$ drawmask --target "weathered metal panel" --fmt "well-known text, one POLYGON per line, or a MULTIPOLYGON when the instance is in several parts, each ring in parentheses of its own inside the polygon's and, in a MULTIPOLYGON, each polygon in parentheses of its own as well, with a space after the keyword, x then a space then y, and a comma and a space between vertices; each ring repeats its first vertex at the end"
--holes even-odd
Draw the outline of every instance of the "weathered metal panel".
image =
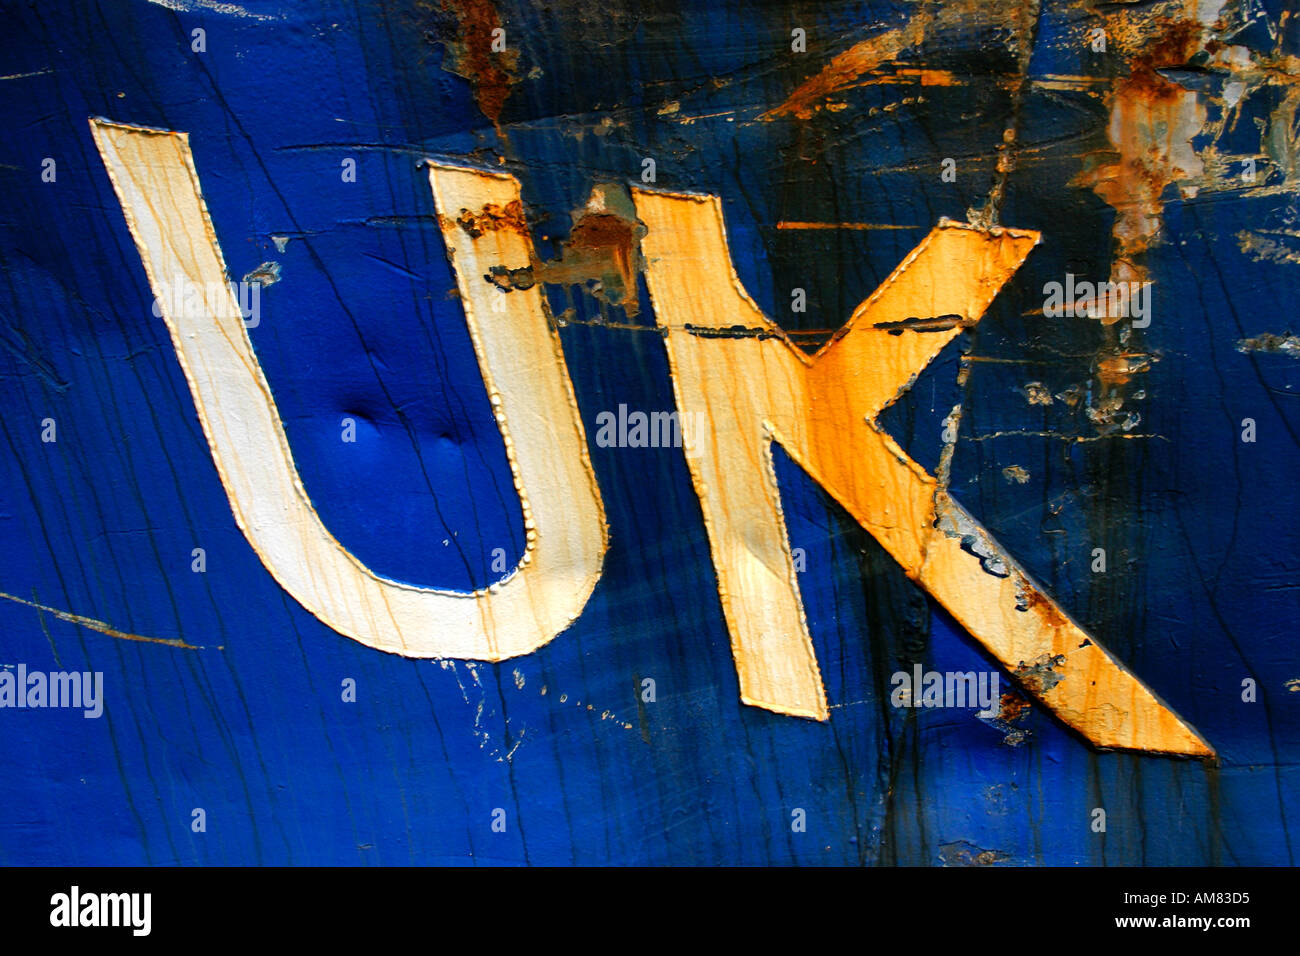
POLYGON ((0 150, 0 379, 0 665, 103 673, 103 718, 72 709, 0 710, 0 863, 369 863, 1292 864, 1300 802, 1300 669, 1294 633, 1300 531, 1293 521, 1298 355, 1288 292, 1297 286, 1297 22, 1291 4, 877 3, 529 4, 140 2, 5 5, 0 150), (942 218, 1041 232, 1042 239, 975 326, 959 335, 880 418, 887 432, 991 533, 1056 602, 1209 742, 1216 761, 1099 751, 1023 695, 1003 698, 998 716, 891 705, 892 674, 923 670, 1007 673, 778 447, 773 459, 790 547, 803 550, 798 586, 830 713, 820 722, 743 704, 707 531, 683 449, 604 447, 594 440, 601 412, 677 408, 667 351, 645 280, 632 186, 719 195, 736 275, 760 308, 805 346, 821 346, 942 218), (277 584, 237 526, 165 324, 88 123, 91 117, 185 133, 230 278, 260 280, 260 320, 249 332, 309 499, 332 534, 377 575, 432 589, 486 589, 525 553, 525 523, 431 195, 426 160, 507 172, 519 181, 537 263, 494 280, 512 296, 540 280, 558 329, 610 535, 599 582, 576 621, 538 651, 498 663, 416 660, 371 649, 330 629, 277 584), (1148 317, 1047 316, 1047 285, 1067 279, 1152 282, 1148 317))

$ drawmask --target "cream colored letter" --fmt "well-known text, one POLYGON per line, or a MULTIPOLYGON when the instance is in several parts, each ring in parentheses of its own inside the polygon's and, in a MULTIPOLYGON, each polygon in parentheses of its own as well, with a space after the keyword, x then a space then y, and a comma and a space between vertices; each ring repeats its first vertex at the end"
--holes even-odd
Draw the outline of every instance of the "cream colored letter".
POLYGON ((237 524, 270 573, 296 600, 337 632, 371 647, 409 657, 440 657, 496 661, 526 654, 548 643, 580 614, 599 577, 607 541, 603 507, 558 337, 549 327, 539 288, 509 293, 502 314, 492 315, 495 290, 483 277, 496 264, 514 269, 529 264, 530 241, 520 218, 497 217, 496 210, 518 209, 519 185, 512 177, 447 166, 430 166, 430 180, 481 371, 501 429, 524 516, 527 548, 517 568, 486 590, 466 593, 411 586, 379 577, 360 562, 323 525, 299 478, 274 400, 250 342, 204 202, 185 133, 149 130, 92 118, 91 128, 161 308, 237 524), (203 294, 201 309, 180 308, 163 290, 178 277, 203 294), (464 229, 456 219, 473 218, 484 228, 464 229))

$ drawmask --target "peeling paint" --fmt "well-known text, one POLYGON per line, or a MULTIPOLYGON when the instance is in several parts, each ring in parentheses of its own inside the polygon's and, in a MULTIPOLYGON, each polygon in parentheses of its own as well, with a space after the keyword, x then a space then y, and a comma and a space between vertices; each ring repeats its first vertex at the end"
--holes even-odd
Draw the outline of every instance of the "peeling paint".
POLYGON ((1300 358, 1300 336, 1288 332, 1283 334, 1264 333, 1252 338, 1240 339, 1237 345, 1237 350, 1247 354, 1255 352, 1285 355, 1294 358, 1300 358))
POLYGON ((281 275, 281 266, 279 262, 267 261, 243 276, 244 283, 251 285, 255 284, 265 287, 280 281, 281 275))
POLYGON ((1055 670, 1065 663, 1065 655, 1042 655, 1029 664, 1022 661, 1015 671, 1015 676, 1025 688, 1036 694, 1041 694, 1052 689, 1065 678, 1055 670))
POLYGON ((935 527, 949 537, 960 539, 962 549, 979 558, 982 569, 989 574, 1001 578, 1008 577, 1011 572, 1002 554, 995 544, 963 509, 951 506, 951 499, 941 493, 937 495, 935 527), (937 502, 945 502, 950 505, 942 508, 937 502))
POLYGON ((595 297, 613 306, 623 308, 629 317, 638 315, 637 275, 644 270, 639 245, 646 228, 638 222, 626 187, 618 184, 597 184, 585 206, 572 214, 573 225, 557 259, 542 261, 535 256, 531 265, 512 270, 493 268, 489 280, 505 291, 530 288, 539 282, 555 285, 580 286, 595 297))
POLYGON ((1052 393, 1048 387, 1039 381, 1031 381, 1018 389, 1029 405, 1039 405, 1044 406, 1051 405, 1053 401, 1052 393))
POLYGON ((940 845, 938 853, 944 867, 954 866, 990 866, 1010 859, 1010 855, 998 850, 983 849, 967 841, 963 840, 940 845))
MULTIPOLYGON (((490 232, 502 230, 515 232, 524 236, 528 236, 528 226, 522 202, 517 199, 503 205, 491 203, 486 204, 476 211, 462 209, 452 222, 463 230, 470 238, 477 239, 490 232)), ((437 220, 445 231, 451 228, 448 218, 440 215, 437 220)))

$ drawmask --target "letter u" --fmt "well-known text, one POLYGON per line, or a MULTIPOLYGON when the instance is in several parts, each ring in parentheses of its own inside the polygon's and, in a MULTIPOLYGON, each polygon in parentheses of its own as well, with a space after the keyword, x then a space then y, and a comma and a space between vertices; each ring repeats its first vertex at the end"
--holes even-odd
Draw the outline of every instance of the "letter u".
POLYGON ((199 186, 187 135, 90 119, 92 132, 156 295, 162 296, 162 277, 183 276, 197 288, 225 290, 205 297, 204 307, 192 316, 163 298, 163 314, 236 522, 268 571, 302 605, 335 631, 370 647, 408 657, 501 660, 532 652, 547 643, 579 616, 599 578, 608 539, 604 510, 558 336, 548 323, 540 288, 515 290, 506 298, 507 314, 481 320, 492 312, 492 287, 483 277, 496 265, 515 270, 530 263, 531 242, 522 223, 497 213, 519 202, 519 184, 513 177, 430 163, 430 182, 478 362, 505 444, 525 523, 526 547, 519 565, 497 584, 469 593, 413 586, 379 577, 348 551, 324 526, 298 475, 276 405, 249 338, 199 186), (485 224, 475 237, 455 222, 466 213, 485 224))

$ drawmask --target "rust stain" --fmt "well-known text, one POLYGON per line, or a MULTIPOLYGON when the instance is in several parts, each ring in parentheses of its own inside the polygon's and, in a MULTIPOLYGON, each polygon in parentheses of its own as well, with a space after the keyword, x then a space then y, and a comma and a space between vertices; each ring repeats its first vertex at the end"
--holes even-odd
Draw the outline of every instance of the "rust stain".
MULTIPOLYGON (((949 70, 897 62, 903 54, 915 51, 926 42, 941 43, 945 35, 967 34, 979 25, 996 24, 1006 28, 1009 46, 1025 52, 1026 18, 1035 6, 1016 0, 946 0, 941 4, 918 4, 918 11, 903 25, 883 31, 856 43, 832 58, 822 69, 799 85, 781 104, 758 117, 762 122, 788 117, 807 121, 821 109, 834 110, 843 106, 830 101, 834 95, 857 86, 881 84, 908 84, 924 86, 954 86, 964 81, 959 75, 949 70)), ((1005 82, 1020 82, 1016 77, 1006 76, 1005 82)))
POLYGON ((516 232, 524 235, 528 235, 528 225, 522 202, 517 200, 502 205, 489 203, 476 212, 463 208, 454 221, 439 214, 438 220, 441 228, 446 231, 454 225, 458 226, 472 238, 478 238, 487 233, 503 230, 516 232))
POLYGON ((599 184, 594 188, 585 206, 572 214, 573 226, 557 258, 544 262, 535 256, 529 266, 514 270, 494 269, 489 278, 502 290, 527 289, 540 282, 556 285, 578 285, 601 300, 624 309, 630 317, 638 315, 637 275, 645 268, 640 251, 640 242, 646 228, 637 220, 634 207, 624 187, 613 184, 599 184))
POLYGON ((1146 353, 1126 352, 1108 355, 1097 362, 1097 375, 1103 387, 1113 387, 1129 383, 1133 375, 1148 371, 1156 357, 1146 353))
POLYGON ((1015 692, 1009 692, 1001 696, 997 720, 1009 725, 1017 723, 1023 719, 1031 709, 1031 702, 1015 692))
POLYGON ((504 28, 499 13, 491 0, 442 0, 436 8, 430 0, 424 0, 416 6, 420 12, 433 17, 437 27, 427 33, 434 42, 440 43, 447 49, 443 69, 469 80, 478 107, 500 132, 499 120, 506 101, 518 79, 518 53, 507 34, 505 49, 499 52, 492 49, 494 31, 504 28))
POLYGON ((885 83, 916 82, 923 86, 954 86, 962 82, 952 71, 940 69, 926 68, 899 68, 892 71, 889 75, 882 76, 874 82, 885 83))
POLYGON ((826 105, 827 99, 836 93, 856 85, 863 76, 897 57, 900 53, 917 45, 924 39, 931 18, 927 7, 923 7, 921 12, 902 27, 888 30, 855 44, 833 58, 822 70, 799 86, 783 103, 758 117, 765 122, 785 116, 807 121, 817 111, 826 105))
MULTIPOLYGON (((1114 210, 1109 283, 1148 282, 1146 254, 1163 236, 1165 204, 1173 186, 1182 199, 1194 199, 1201 190, 1223 188, 1222 168, 1213 143, 1222 129, 1210 122, 1209 97, 1175 81, 1191 70, 1204 77, 1207 59, 1217 52, 1226 57, 1226 47, 1215 38, 1223 28, 1219 5, 1187 1, 1156 6, 1101 8, 1107 40, 1126 70, 1113 78, 1104 96, 1108 112, 1106 132, 1109 148, 1087 155, 1071 185, 1090 189, 1114 210), (1198 145, 1208 130, 1210 145, 1198 145)), ((1089 313, 1105 330, 1093 364, 1094 386, 1063 397, 1072 407, 1084 401, 1087 418, 1103 435, 1134 430, 1142 417, 1125 404, 1142 393, 1129 394, 1134 377, 1147 371, 1158 357, 1135 350, 1127 309, 1108 299, 1102 308, 1089 313)))
MULTIPOLYGON (((1089 156, 1073 184, 1090 188, 1116 211, 1111 281, 1146 279, 1141 257, 1161 237, 1166 190, 1175 185, 1184 199, 1193 199, 1199 192, 1252 189, 1257 195, 1294 190, 1300 183, 1300 130, 1296 122, 1300 107, 1300 58, 1282 52, 1283 34, 1291 13, 1284 10, 1276 28, 1277 48, 1270 54, 1231 44, 1231 20, 1242 15, 1227 4, 1189 1, 1151 7, 1110 5, 1102 10, 1108 41, 1121 55, 1128 71, 1114 78, 1105 97, 1109 112, 1107 135, 1111 149, 1089 156), (1222 141, 1247 115, 1242 106, 1254 92, 1271 85, 1284 87, 1261 126, 1258 151, 1235 156, 1224 152, 1222 141), (1241 169, 1246 159, 1261 165, 1256 177, 1242 178, 1241 169), (1203 78, 1196 91, 1186 88, 1176 80, 1191 75, 1203 78), (1206 84, 1218 84, 1218 93, 1206 91, 1206 84)), ((1296 261, 1287 247, 1257 233, 1238 234, 1244 252, 1277 261, 1296 261)), ((1101 315, 1102 324, 1114 324, 1121 316, 1101 315)))
MULTIPOLYGON (((1205 172, 1203 166, 1190 141, 1200 130, 1207 114, 1195 94, 1153 73, 1140 73, 1118 82, 1110 97, 1110 120, 1107 133, 1114 152, 1090 160, 1073 184, 1088 186, 1117 212, 1113 233, 1115 241, 1115 259, 1110 281, 1143 281, 1147 271, 1136 262, 1160 233, 1163 225, 1164 189, 1177 182, 1193 182, 1205 172)), ((1103 314, 1102 321, 1111 324, 1121 316, 1103 314)))
MULTIPOLYGON (((1173 17, 1126 9, 1106 14, 1107 39, 1127 58, 1128 74, 1116 77, 1105 98, 1109 111, 1107 136, 1111 149, 1088 157, 1072 185, 1089 187, 1117 212, 1111 232, 1115 243, 1109 281, 1146 281, 1147 271, 1140 259, 1162 232, 1165 190, 1176 183, 1186 199, 1196 196, 1207 169, 1192 142, 1206 124, 1208 112, 1196 93, 1167 78, 1160 71, 1184 67, 1212 41, 1206 24, 1194 18, 1200 11, 1194 3, 1181 15, 1173 17)), ((1113 325, 1125 316, 1106 311, 1096 316, 1104 325, 1113 325)))
POLYGON ((1027 611, 1034 610, 1042 617, 1047 627, 1056 630, 1066 629, 1070 627, 1071 623, 1064 613, 1049 599, 1034 587, 1021 575, 1017 573, 1018 592, 1023 603, 1023 609, 1027 611))

